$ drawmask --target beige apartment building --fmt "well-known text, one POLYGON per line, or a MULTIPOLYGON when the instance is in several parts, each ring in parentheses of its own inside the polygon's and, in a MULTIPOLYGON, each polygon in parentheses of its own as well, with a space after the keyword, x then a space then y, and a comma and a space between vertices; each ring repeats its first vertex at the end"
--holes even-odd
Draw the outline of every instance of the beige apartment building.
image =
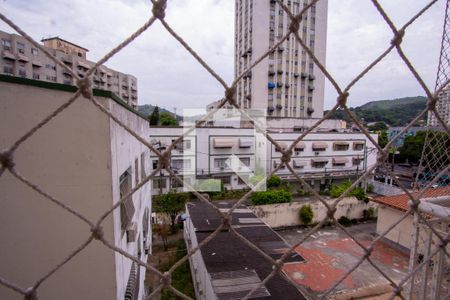
MULTIPOLYGON (((324 87, 325 77, 292 34, 291 36, 244 76, 238 85, 237 95, 238 103, 244 108, 253 108, 267 110, 269 118, 319 118, 323 117, 324 87)), ((235 76, 239 75, 280 40, 289 30, 290 21, 288 16, 276 1, 235 0, 235 76)), ((308 47, 312 50, 322 64, 325 64, 326 53, 327 1, 320 1, 309 9, 300 24, 299 34, 308 47)), ((282 0, 294 14, 298 14, 310 2, 307 0, 282 0)))
MULTIPOLYGON (((9 75, 32 79, 71 85, 75 84, 74 79, 70 73, 60 66, 55 63, 37 48, 20 35, 7 33, 0 30, 1 49, 0 68, 0 74, 9 75)), ((113 70, 104 66, 100 66, 95 72, 92 79, 93 87, 99 89, 113 92, 127 102, 131 107, 136 108, 138 103, 137 94, 137 81, 136 77, 113 70)), ((43 45, 54 57, 62 62, 81 78, 85 76, 86 72, 95 64, 87 59, 86 53, 90 50, 77 45, 57 37, 42 39, 43 45)))
MULTIPOLYGON (((118 201, 145 178, 150 171, 149 149, 141 143, 81 95, 76 101, 25 141, 14 153, 15 169, 23 176, 40 188, 94 223, 118 201)), ((91 235, 91 227, 80 219, 36 192, 6 171, 0 178, 1 207, 0 212, 0 277, 25 289, 30 287, 84 243, 91 235)), ((101 241, 93 240, 90 244, 43 282, 37 290, 39 299, 118 299, 143 299, 145 295, 144 279, 146 270, 129 259, 107 247, 101 241)), ((58 107, 68 100, 76 89, 70 86, 9 76, 0 75, 0 149, 5 150, 58 107)), ((101 224, 105 239, 112 245, 145 262, 151 250, 152 237, 149 217, 151 210, 151 185, 149 181, 110 214, 101 224)), ((141 137, 147 137, 150 133, 148 122, 111 92, 94 90, 94 98, 141 137)), ((0 284, 0 299, 24 299, 24 296, 0 284)))

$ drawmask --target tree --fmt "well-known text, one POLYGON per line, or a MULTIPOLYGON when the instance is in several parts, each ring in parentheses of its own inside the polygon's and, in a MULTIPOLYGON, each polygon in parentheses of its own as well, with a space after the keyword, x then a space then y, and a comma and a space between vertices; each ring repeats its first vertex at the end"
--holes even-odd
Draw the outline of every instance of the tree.
POLYGON ((311 223, 314 217, 314 213, 310 205, 303 205, 299 211, 299 217, 301 222, 305 225, 307 225, 311 223))
MULTIPOLYGON (((396 156, 396 161, 403 162, 407 160, 412 163, 419 163, 425 143, 427 135, 427 131, 419 131, 413 136, 409 136, 405 137, 403 146, 399 148, 399 152, 398 159, 396 156)), ((450 164, 450 159, 448 153, 448 149, 450 149, 450 139, 448 135, 444 132, 438 131, 429 131, 428 133, 431 143, 428 148, 433 149, 433 152, 426 153, 428 161, 432 161, 438 157, 441 159, 440 164, 443 166, 450 164)))
POLYGON ((421 131, 416 133, 416 135, 412 136, 406 136, 404 142, 403 146, 399 148, 399 154, 397 160, 399 162, 403 162, 407 160, 412 163, 417 163, 420 161, 426 137, 426 131, 421 131))
POLYGON ((154 234, 159 235, 161 238, 163 244, 164 250, 165 251, 167 251, 167 242, 169 231, 166 223, 164 222, 160 224, 156 224, 153 226, 153 230, 154 234))
POLYGON ((378 143, 381 148, 383 148, 387 145, 388 141, 387 131, 383 131, 378 134, 378 143))
POLYGON ((368 126, 368 129, 371 131, 386 131, 388 128, 386 124, 384 122, 380 121, 372 125, 368 126))
POLYGON ((169 193, 153 197, 153 202, 152 204, 154 212, 163 214, 170 218, 171 222, 171 227, 173 231, 175 224, 175 218, 180 212, 184 210, 186 203, 189 197, 187 193, 179 193, 169 192, 169 193))
POLYGON ((159 122, 161 126, 177 126, 179 125, 177 119, 170 113, 166 112, 162 112, 159 117, 159 122))
POLYGON ((282 183, 282 181, 280 177, 276 175, 273 175, 267 179, 267 183, 266 183, 268 188, 275 188, 279 187, 282 183))
POLYGON ((153 111, 148 117, 150 125, 152 126, 156 126, 158 125, 160 116, 159 115, 159 108, 160 107, 156 106, 153 111))

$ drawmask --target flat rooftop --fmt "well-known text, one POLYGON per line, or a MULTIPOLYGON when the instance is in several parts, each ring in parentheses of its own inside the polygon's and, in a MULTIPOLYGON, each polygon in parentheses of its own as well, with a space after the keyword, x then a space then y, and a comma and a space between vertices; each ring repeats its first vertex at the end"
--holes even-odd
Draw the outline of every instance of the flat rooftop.
MULTIPOLYGON (((273 269, 271 263, 257 252, 245 244, 234 233, 227 231, 221 231, 217 236, 200 249, 206 268, 211 278, 218 299, 239 299, 243 297, 259 282, 265 279, 273 269)), ((245 206, 241 205, 233 212, 231 224, 236 231, 274 259, 278 259, 290 246, 275 232, 258 218, 245 206)), ((189 215, 194 226, 197 239, 199 243, 208 237, 221 223, 220 215, 205 203, 197 202, 187 204, 189 215)), ((277 274, 268 281, 262 289, 258 289, 249 299, 305 299, 299 290, 284 275, 277 274)), ((288 257, 286 264, 298 263, 304 261, 300 255, 295 252, 288 257)), ((235 202, 213 202, 223 212, 227 211, 235 202)))

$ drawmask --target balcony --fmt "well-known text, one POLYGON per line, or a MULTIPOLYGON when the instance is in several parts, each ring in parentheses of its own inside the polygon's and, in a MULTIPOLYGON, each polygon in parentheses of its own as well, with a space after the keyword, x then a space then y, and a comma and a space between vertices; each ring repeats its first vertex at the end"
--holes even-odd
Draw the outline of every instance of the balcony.
POLYGON ((268 89, 274 89, 276 85, 274 84, 276 83, 270 82, 268 84, 268 89))
POLYGON ((313 80, 317 79, 316 78, 314 74, 309 74, 309 80, 313 81, 313 80))
POLYGON ((313 85, 309 85, 308 87, 308 91, 312 92, 313 90, 314 92, 315 87, 313 85))
POLYGON ((277 82, 277 87, 279 88, 283 87, 283 83, 281 82, 277 82))

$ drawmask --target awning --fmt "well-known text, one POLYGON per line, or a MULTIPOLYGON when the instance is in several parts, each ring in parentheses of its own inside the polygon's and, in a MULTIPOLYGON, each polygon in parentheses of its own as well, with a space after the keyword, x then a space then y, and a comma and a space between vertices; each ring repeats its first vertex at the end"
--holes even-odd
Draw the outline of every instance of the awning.
POLYGON ((233 147, 235 142, 234 139, 230 138, 214 138, 213 143, 214 148, 231 148, 233 147))
POLYGON ((335 164, 346 164, 348 162, 348 158, 344 157, 336 157, 332 159, 334 165, 335 164))
POLYGON ((17 56, 17 58, 19 61, 28 62, 29 60, 29 58, 24 55, 19 53, 17 56))
POLYGON ((242 148, 249 148, 253 146, 253 139, 251 138, 239 138, 239 147, 242 148))
POLYGON ((88 66, 88 64, 81 61, 78 61, 78 66, 80 66, 84 68, 89 69, 91 68, 89 64, 88 66))
POLYGON ((328 158, 315 158, 311 160, 313 164, 314 163, 321 163, 325 162, 328 163, 328 158))
POLYGON ((344 141, 338 141, 334 142, 334 145, 343 146, 348 146, 349 144, 348 142, 344 141))
POLYGON ((274 145, 276 150, 279 151, 281 151, 279 150, 283 151, 287 149, 287 145, 286 143, 277 141, 277 143, 279 146, 279 147, 276 145, 274 145))
POLYGON ((328 146, 328 144, 324 142, 316 142, 312 144, 312 148, 315 149, 326 149, 328 146))
POLYGON ((297 149, 303 149, 301 150, 305 149, 306 146, 304 142, 299 142, 295 145, 294 149, 296 150, 297 149))
POLYGON ((16 60, 16 58, 11 52, 7 51, 3 51, 3 58, 7 59, 16 60))
POLYGON ((294 168, 302 168, 306 166, 308 164, 304 161, 297 160, 293 160, 293 164, 294 168))
POLYGON ((43 65, 43 63, 42 62, 37 60, 33 60, 32 63, 33 66, 42 67, 43 65))
POLYGON ((352 143, 354 144, 352 145, 363 145, 366 143, 363 141, 356 141, 352 143))

